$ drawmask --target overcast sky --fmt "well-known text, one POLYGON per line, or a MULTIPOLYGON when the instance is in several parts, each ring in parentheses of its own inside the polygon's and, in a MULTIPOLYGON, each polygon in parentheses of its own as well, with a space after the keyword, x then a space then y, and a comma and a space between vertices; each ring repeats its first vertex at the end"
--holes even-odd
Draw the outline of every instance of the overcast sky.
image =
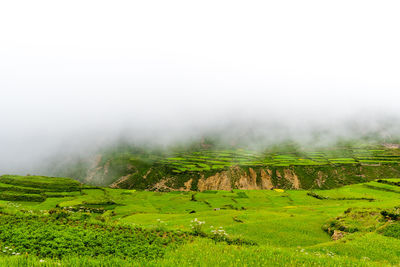
POLYGON ((400 93, 400 1, 390 1, 173 1, 16 1, 1 1, 0 9, 0 172, 14 166, 20 167, 33 158, 48 154, 67 140, 85 140, 89 134, 96 134, 89 139, 104 138, 117 135, 126 128, 134 128, 137 135, 144 135, 156 129, 163 137, 199 126, 215 125, 233 118, 279 121, 290 124, 305 120, 328 121, 366 114, 400 115, 399 97, 400 93))

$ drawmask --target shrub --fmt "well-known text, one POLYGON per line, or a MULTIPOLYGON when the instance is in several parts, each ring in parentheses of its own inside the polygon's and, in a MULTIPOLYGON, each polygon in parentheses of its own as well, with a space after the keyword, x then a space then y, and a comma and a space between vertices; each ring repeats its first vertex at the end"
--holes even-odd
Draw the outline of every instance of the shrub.
POLYGON ((391 210, 385 210, 381 211, 381 215, 388 219, 393 220, 400 220, 400 207, 395 207, 391 210))
POLYGON ((155 229, 151 229, 147 230, 135 227, 112 225, 97 223, 96 224, 65 218, 64 211, 60 210, 53 210, 51 216, 17 215, 12 216, 4 214, 0 215, 0 241, 5 244, 13 248, 13 250, 23 254, 27 253, 41 257, 61 258, 75 256, 89 256, 93 257, 102 256, 111 256, 119 258, 138 258, 155 259, 163 256, 168 245, 183 243, 187 234, 170 231, 163 231, 155 229))
POLYGON ((395 238, 400 239, 400 225, 397 221, 396 223, 391 224, 386 227, 380 231, 384 236, 387 236, 395 238))
POLYGON ((248 195, 244 192, 237 192, 237 198, 249 198, 248 195))

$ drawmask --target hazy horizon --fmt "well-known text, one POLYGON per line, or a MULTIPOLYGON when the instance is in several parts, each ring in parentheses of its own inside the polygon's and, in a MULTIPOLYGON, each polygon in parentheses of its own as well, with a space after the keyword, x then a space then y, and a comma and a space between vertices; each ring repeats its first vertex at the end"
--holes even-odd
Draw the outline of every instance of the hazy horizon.
POLYGON ((244 134, 250 128, 259 139, 278 140, 288 137, 298 140, 309 140, 315 130, 325 132, 327 141, 334 138, 378 131, 387 136, 399 136, 400 106, 398 102, 400 94, 400 36, 396 34, 400 19, 397 13, 400 4, 396 1, 336 1, 332 3, 317 1, 244 2, 234 1, 204 1, 197 3, 182 1, 147 1, 142 3, 94 1, 69 1, 65 3, 50 1, 14 1, 0 4, 0 58, 0 173, 34 170, 44 160, 54 154, 77 153, 112 143, 122 137, 138 142, 151 142, 165 144, 197 137, 213 131, 224 133, 227 137, 244 134))

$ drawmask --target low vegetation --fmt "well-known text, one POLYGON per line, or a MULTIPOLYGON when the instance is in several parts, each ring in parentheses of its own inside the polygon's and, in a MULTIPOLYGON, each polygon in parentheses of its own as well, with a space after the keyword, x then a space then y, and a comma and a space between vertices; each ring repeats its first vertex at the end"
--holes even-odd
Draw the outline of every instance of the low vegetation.
POLYGON ((43 216, 19 214, 12 215, 2 214, 0 217, 0 239, 7 248, 3 247, 5 251, 9 250, 18 255, 23 254, 34 255, 43 258, 61 258, 73 256, 88 256, 92 257, 103 256, 112 256, 118 258, 136 258, 156 259, 162 257, 165 252, 166 247, 170 244, 183 242, 185 234, 181 233, 170 232, 157 229, 151 230, 147 230, 136 227, 122 226, 114 226, 100 223, 90 223, 83 220, 76 220, 68 219, 69 214, 62 211, 52 213, 48 216, 43 216))

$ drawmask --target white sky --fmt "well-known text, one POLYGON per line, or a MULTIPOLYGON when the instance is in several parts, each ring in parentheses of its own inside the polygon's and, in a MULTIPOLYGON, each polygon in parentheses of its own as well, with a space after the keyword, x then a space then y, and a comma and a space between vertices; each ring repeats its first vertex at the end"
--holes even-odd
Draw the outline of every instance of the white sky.
MULTIPOLYGON (((150 1, 14 1, 0 1, 0 147, 10 155, 11 151, 19 151, 15 144, 25 144, 34 140, 47 140, 45 144, 50 147, 69 134, 80 135, 89 129, 101 133, 115 132, 132 124, 137 128, 162 128, 168 135, 168 129, 178 125, 192 125, 194 120, 203 123, 220 120, 229 115, 291 121, 295 118, 340 118, 366 111, 398 116, 400 112, 399 98, 400 94, 400 1, 394 1, 150 1)), ((46 147, 39 141, 35 142, 38 147, 46 147)), ((2 158, 0 154, 0 172, 2 158)))

